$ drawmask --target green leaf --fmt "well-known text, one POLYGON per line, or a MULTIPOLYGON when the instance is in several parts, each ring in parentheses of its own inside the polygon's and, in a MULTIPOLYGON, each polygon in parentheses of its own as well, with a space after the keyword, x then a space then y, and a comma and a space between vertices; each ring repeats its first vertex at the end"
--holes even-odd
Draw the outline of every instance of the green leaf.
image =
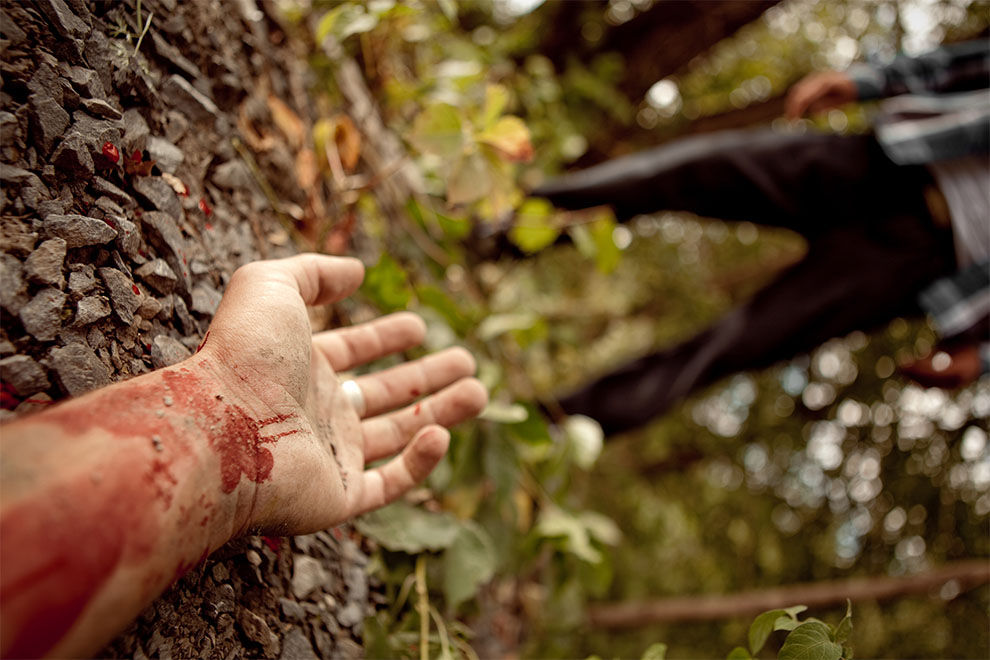
POLYGON ((568 417, 564 425, 564 431, 572 449, 575 463, 582 469, 589 470, 597 460, 602 450, 604 442, 604 433, 599 423, 592 419, 583 415, 573 415, 568 417))
POLYGON ((727 656, 727 660, 752 660, 752 656, 750 654, 745 648, 736 646, 738 647, 733 648, 727 656))
POLYGON ((486 531, 473 520, 464 521, 461 529, 443 555, 443 571, 442 584, 448 606, 452 609, 474 596, 479 586, 490 580, 494 574, 496 567, 496 556, 492 540, 486 531))
POLYGON ((424 153, 435 154, 446 160, 452 160, 461 154, 464 144, 464 137, 460 112, 456 107, 445 103, 439 103, 426 108, 419 114, 414 122, 412 132, 409 139, 415 148, 424 153))
POLYGON ((531 254, 539 251, 553 243, 560 233, 559 229, 552 224, 552 218, 554 210, 553 205, 545 199, 533 198, 525 201, 518 209, 516 221, 509 233, 510 240, 524 251, 531 254))
POLYGON ((315 35, 317 43, 321 43, 329 35, 333 32, 337 19, 346 11, 353 11, 353 7, 348 4, 342 4, 329 11, 322 17, 318 23, 315 31, 315 35))
POLYGON ((665 660, 668 647, 665 643, 654 643, 646 649, 641 658, 641 660, 665 660))
POLYGON ((366 13, 364 7, 350 3, 345 3, 327 12, 318 23, 315 33, 317 41, 322 42, 328 35, 333 34, 341 41, 351 35, 370 31, 378 25, 378 16, 366 13))
POLYGON ((595 221, 590 228, 591 236, 596 249, 595 260, 597 269, 604 274, 612 272, 618 264, 620 259, 620 249, 614 244, 613 235, 616 224, 612 217, 604 217, 595 221))
POLYGON ((513 330, 523 330, 531 328, 540 319, 535 313, 526 312, 490 315, 480 323, 477 330, 477 334, 480 340, 487 341, 513 330))
POLYGON ((602 514, 592 511, 582 511, 579 515, 580 522, 585 526, 592 538, 601 543, 614 546, 620 542, 622 537, 621 531, 614 521, 610 518, 602 514))
POLYGON ((456 0, 438 0, 438 5, 445 16, 453 23, 457 17, 457 5, 456 0))
POLYGON ((415 287, 416 295, 420 303, 437 311, 450 326, 459 334, 463 334, 471 328, 472 324, 468 317, 447 293, 439 287, 432 285, 424 285, 415 287))
POLYGON ((852 617, 851 600, 847 599, 847 610, 845 615, 838 625, 835 631, 835 641, 841 643, 847 640, 852 630, 852 617))
POLYGON ((463 526, 452 516, 445 513, 433 513, 409 505, 403 502, 396 502, 386 507, 364 515, 356 520, 355 525, 361 533, 373 539, 390 551, 398 551, 414 554, 427 550, 436 551, 451 547, 463 526))
POLYGON ((483 411, 479 414, 479 418, 498 423, 513 424, 525 421, 529 415, 526 408, 519 404, 506 404, 495 401, 490 401, 483 411))
POLYGON ((796 621, 797 619, 797 615, 807 610, 807 606, 803 605, 796 605, 784 609, 785 614, 796 621))
POLYGON ((527 415, 525 420, 511 425, 507 428, 513 437, 529 445, 536 446, 543 446, 553 443, 547 423, 543 416, 538 412, 535 406, 526 405, 527 415))
POLYGON ((471 220, 461 217, 454 217, 438 212, 435 214, 441 228, 447 236, 453 239, 459 239, 463 238, 469 234, 471 230, 471 220))
POLYGON ((780 616, 774 623, 774 631, 780 630, 791 631, 801 624, 802 622, 796 619, 785 616, 780 616))
POLYGON ((477 135, 477 141, 494 147, 501 154, 510 161, 521 162, 529 161, 533 155, 533 150, 529 130, 525 124, 520 118, 513 116, 507 116, 500 119, 492 126, 484 130, 477 135))
POLYGON ((372 14, 356 11, 352 13, 346 12, 339 17, 334 26, 334 30, 342 41, 351 35, 369 32, 377 26, 379 21, 378 17, 372 14))
POLYGON ((367 7, 368 11, 380 16, 392 10, 395 5, 395 0, 368 0, 367 7))
POLYGON ((769 635, 773 632, 775 623, 779 617, 786 615, 786 611, 781 609, 774 609, 762 613, 755 618, 749 629, 748 638, 750 652, 755 655, 762 649, 769 635))
POLYGON ((491 127, 502 113, 507 105, 510 97, 508 89, 504 86, 499 84, 489 84, 486 88, 485 100, 480 125, 483 129, 487 129, 491 127))
POLYGON ((832 640, 831 630, 826 624, 816 621, 810 621, 802 624, 789 634, 779 652, 778 660, 839 660, 842 656, 842 646, 832 640))
POLYGON ((450 170, 447 177, 447 202, 452 205, 470 203, 476 201, 489 194, 492 189, 493 183, 490 169, 481 153, 476 150, 461 156, 450 170))
POLYGON ((588 530, 579 518, 557 507, 549 507, 542 511, 536 527, 537 532, 541 537, 551 538, 564 537, 566 550, 582 560, 591 563, 596 563, 602 560, 601 554, 592 546, 588 530))
POLYGON ((366 270, 365 278, 360 290, 366 296, 381 309, 388 312, 405 309, 411 300, 412 289, 409 283, 407 274, 397 262, 387 254, 383 253, 378 263, 374 266, 366 270))

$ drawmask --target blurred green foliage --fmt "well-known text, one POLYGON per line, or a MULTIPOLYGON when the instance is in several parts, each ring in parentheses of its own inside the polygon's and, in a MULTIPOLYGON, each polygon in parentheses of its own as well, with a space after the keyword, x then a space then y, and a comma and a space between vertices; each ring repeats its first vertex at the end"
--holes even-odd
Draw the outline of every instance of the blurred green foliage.
MULTIPOLYGON (((599 431, 582 419, 552 426, 535 404, 629 358, 691 336, 802 254, 802 240, 785 231, 662 212, 619 227, 608 212, 563 216, 538 200, 526 200, 522 190, 583 155, 593 137, 616 126, 639 125, 633 144, 646 146, 688 131, 697 119, 765 101, 809 71, 973 35, 990 23, 986 2, 939 1, 785 1, 636 100, 623 97, 615 87, 623 66, 621 54, 607 52, 557 71, 538 46, 554 28, 541 8, 517 17, 497 0, 287 2, 284 9, 319 40, 333 36, 359 63, 387 125, 403 138, 428 193, 408 200, 400 218, 388 216, 366 191, 358 203, 358 252, 369 266, 362 296, 379 310, 414 309, 429 321, 428 349, 462 343, 476 355, 493 403, 477 423, 454 430, 450 453, 415 499, 370 515, 357 525, 382 548, 370 567, 389 604, 366 622, 368 657, 398 657, 429 656, 640 657, 647 648, 658 657, 722 657, 748 635, 751 619, 669 625, 619 633, 586 625, 586 603, 727 592, 851 576, 908 575, 956 559, 990 556, 990 447, 987 442, 990 384, 987 379, 959 392, 923 390, 896 375, 896 361, 928 352, 935 336, 925 323, 899 319, 871 334, 857 332, 761 372, 736 375, 699 393, 649 427, 602 444, 599 431), (473 224, 498 223, 514 212, 518 222, 509 238, 531 258, 480 260, 464 243, 473 224), (566 246, 550 246, 565 231, 573 240, 566 246)), ((857 624, 848 641, 859 657, 986 657, 990 651, 987 585, 970 591, 948 582, 937 594, 855 604, 857 624)), ((871 109, 855 106, 800 124, 796 130, 864 131, 871 109)), ((614 0, 574 8, 604 25, 618 14, 632 20, 651 3, 614 0)), ((312 61, 328 106, 339 105, 330 62, 315 47, 312 61)), ((786 653, 775 636, 766 647, 750 637, 752 654, 786 653)), ((814 615, 838 621, 847 611, 839 605, 814 615)))

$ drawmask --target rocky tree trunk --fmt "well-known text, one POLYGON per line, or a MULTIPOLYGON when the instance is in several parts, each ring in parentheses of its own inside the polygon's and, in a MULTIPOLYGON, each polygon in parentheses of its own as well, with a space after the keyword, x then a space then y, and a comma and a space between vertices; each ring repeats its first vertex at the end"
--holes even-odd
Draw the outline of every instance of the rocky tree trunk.
MULTIPOLYGON (((0 184, 0 377, 2 381, 1 420, 29 414, 60 400, 179 361, 197 349, 233 269, 250 260, 292 254, 298 227, 320 221, 328 193, 311 174, 308 129, 312 122, 304 65, 270 5, 251 0, 25 0, 0 6, 0 184)), ((349 657, 360 655, 361 626, 374 595, 369 594, 362 541, 345 528, 289 539, 248 537, 233 541, 184 576, 99 655, 104 657, 227 658, 246 656, 276 658, 349 657)))

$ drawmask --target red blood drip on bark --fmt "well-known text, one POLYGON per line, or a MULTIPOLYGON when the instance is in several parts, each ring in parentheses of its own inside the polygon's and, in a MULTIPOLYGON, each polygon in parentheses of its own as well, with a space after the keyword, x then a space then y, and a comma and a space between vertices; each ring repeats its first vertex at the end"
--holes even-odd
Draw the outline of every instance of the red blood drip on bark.
POLYGON ((200 209, 206 217, 210 217, 212 214, 212 209, 204 198, 201 198, 198 205, 200 209))
POLYGON ((135 295, 140 295, 140 291, 138 287, 136 285, 132 285, 132 289, 135 295))
POLYGON ((262 536, 262 539, 267 546, 274 552, 278 554, 281 548, 281 537, 262 536))
POLYGON ((17 395, 16 391, 10 383, 3 382, 5 383, 0 383, 0 407, 10 410, 14 409, 21 402, 17 395))

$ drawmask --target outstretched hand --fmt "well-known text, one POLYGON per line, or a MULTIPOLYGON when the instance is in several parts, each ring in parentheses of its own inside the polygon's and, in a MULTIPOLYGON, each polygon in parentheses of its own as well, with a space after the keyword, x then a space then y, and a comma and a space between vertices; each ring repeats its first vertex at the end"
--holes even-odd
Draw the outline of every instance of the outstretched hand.
POLYGON ((849 76, 841 72, 830 71, 809 74, 797 83, 789 90, 785 103, 785 115, 788 119, 795 120, 807 115, 838 107, 856 100, 858 96, 856 85, 849 76))
POLYGON ((242 398, 259 402, 258 418, 275 420, 265 434, 281 438, 269 446, 274 458, 270 478, 258 484, 248 528, 293 535, 323 529, 394 500, 425 478, 445 454, 450 437, 446 428, 477 415, 487 402, 487 393, 479 381, 471 377, 476 365, 469 352, 455 347, 355 379, 360 396, 355 399, 344 392, 338 374, 420 344, 426 332, 422 319, 411 313, 398 313, 356 326, 312 334, 306 306, 333 303, 352 293, 363 279, 363 266, 355 259, 304 254, 286 259, 250 263, 234 273, 201 352, 221 380, 229 384, 242 398), (384 464, 369 467, 370 463, 390 457, 384 464))

